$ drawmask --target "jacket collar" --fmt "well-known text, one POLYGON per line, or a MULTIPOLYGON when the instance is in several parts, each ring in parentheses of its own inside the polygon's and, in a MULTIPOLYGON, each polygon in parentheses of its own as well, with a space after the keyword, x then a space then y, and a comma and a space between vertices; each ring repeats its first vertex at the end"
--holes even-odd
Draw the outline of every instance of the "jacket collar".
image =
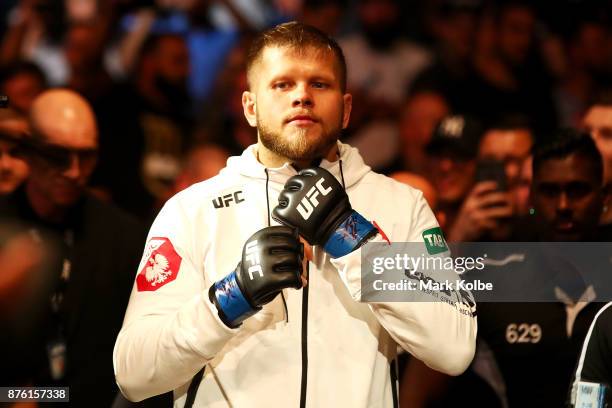
MULTIPOLYGON (((340 183, 344 177, 345 189, 356 183, 370 171, 370 167, 365 164, 357 149, 346 144, 338 142, 339 159, 334 161, 322 160, 319 166, 326 169, 340 181, 340 183), (340 167, 342 165, 342 176, 340 167)), ((228 159, 227 166, 221 173, 239 174, 245 177, 262 180, 266 180, 266 167, 257 160, 256 153, 257 145, 253 144, 244 150, 241 156, 235 156, 228 159)), ((281 166, 274 168, 267 168, 270 184, 279 189, 284 185, 288 178, 297 174, 297 172, 288 162, 281 166)))

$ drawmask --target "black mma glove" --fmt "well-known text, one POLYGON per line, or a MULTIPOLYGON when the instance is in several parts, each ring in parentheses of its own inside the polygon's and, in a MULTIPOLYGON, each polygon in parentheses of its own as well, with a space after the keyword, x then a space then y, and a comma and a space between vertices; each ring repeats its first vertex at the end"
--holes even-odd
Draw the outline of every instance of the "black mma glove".
POLYGON ((297 228, 300 234, 312 245, 322 245, 325 251, 335 258, 343 256, 351 252, 360 246, 368 239, 377 234, 377 229, 361 215, 352 209, 347 195, 343 188, 333 175, 323 168, 306 168, 288 180, 278 198, 279 203, 272 213, 272 217, 280 223, 297 228))
POLYGON ((251 236, 245 243, 242 254, 242 259, 235 270, 221 280, 213 284, 209 290, 209 298, 216 307, 221 320, 230 328, 236 328, 247 318, 259 311, 263 305, 273 300, 282 289, 291 287, 298 289, 302 287, 301 275, 302 269, 303 245, 299 240, 299 235, 294 228, 283 226, 272 226, 260 230, 251 236))

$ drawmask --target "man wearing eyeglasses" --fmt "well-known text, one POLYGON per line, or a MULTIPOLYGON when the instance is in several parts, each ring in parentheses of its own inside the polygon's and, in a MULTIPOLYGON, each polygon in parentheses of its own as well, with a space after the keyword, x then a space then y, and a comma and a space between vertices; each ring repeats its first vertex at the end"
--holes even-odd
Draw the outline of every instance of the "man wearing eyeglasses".
POLYGON ((50 268, 52 275, 33 278, 38 282, 50 281, 47 289, 39 291, 43 308, 35 313, 31 326, 13 344, 23 344, 17 349, 2 350, 1 361, 8 361, 7 369, 0 374, 0 385, 69 386, 72 406, 110 406, 116 391, 112 362, 113 343, 119 330, 133 280, 133 271, 137 267, 145 231, 135 220, 120 210, 87 193, 87 183, 95 167, 98 144, 97 124, 92 109, 82 97, 70 90, 56 89, 42 93, 34 102, 29 117, 31 134, 22 145, 23 154, 30 167, 30 174, 23 187, 0 200, 0 222, 17 222, 30 234, 40 241, 57 247, 57 266, 50 268))

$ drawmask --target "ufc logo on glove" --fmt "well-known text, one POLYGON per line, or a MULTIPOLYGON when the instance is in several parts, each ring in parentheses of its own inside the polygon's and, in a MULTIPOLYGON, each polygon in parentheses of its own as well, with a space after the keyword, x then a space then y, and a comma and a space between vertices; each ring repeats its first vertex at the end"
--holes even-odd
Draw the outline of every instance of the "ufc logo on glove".
POLYGON ((319 204, 317 197, 320 193, 323 197, 333 190, 331 187, 326 188, 323 186, 324 178, 320 178, 317 182, 308 192, 305 197, 301 200, 299 205, 297 206, 297 210, 304 220, 307 220, 311 215, 313 211, 319 204))
POLYGON ((254 280, 253 273, 258 272, 261 278, 263 276, 263 272, 262 268, 260 264, 259 250, 257 246, 257 240, 253 240, 255 241, 248 242, 245 248, 246 254, 246 258, 251 265, 248 269, 248 273, 251 280, 254 280))

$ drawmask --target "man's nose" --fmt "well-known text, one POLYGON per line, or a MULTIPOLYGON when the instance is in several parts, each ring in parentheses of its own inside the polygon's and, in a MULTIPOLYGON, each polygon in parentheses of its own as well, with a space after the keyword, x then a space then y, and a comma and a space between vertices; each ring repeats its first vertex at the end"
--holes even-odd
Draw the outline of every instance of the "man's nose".
POLYGON ((445 171, 447 172, 453 169, 454 165, 454 161, 450 158, 449 157, 445 157, 440 159, 439 163, 440 169, 441 171, 445 171))
POLYGON ((561 192, 558 199, 557 204, 557 210, 558 212, 562 212, 569 211, 570 209, 570 205, 566 192, 561 192))
POLYGON ((78 179, 80 175, 81 170, 80 165, 80 160, 78 155, 73 153, 70 157, 70 161, 68 167, 64 170, 63 175, 67 178, 74 180, 78 179))
POLYGON ((10 168, 11 162, 9 155, 0 151, 0 168, 2 169, 6 168, 10 168))
POLYGON ((301 106, 308 107, 312 107, 314 104, 309 88, 306 84, 301 84, 296 87, 292 96, 292 107, 297 107, 301 106))

